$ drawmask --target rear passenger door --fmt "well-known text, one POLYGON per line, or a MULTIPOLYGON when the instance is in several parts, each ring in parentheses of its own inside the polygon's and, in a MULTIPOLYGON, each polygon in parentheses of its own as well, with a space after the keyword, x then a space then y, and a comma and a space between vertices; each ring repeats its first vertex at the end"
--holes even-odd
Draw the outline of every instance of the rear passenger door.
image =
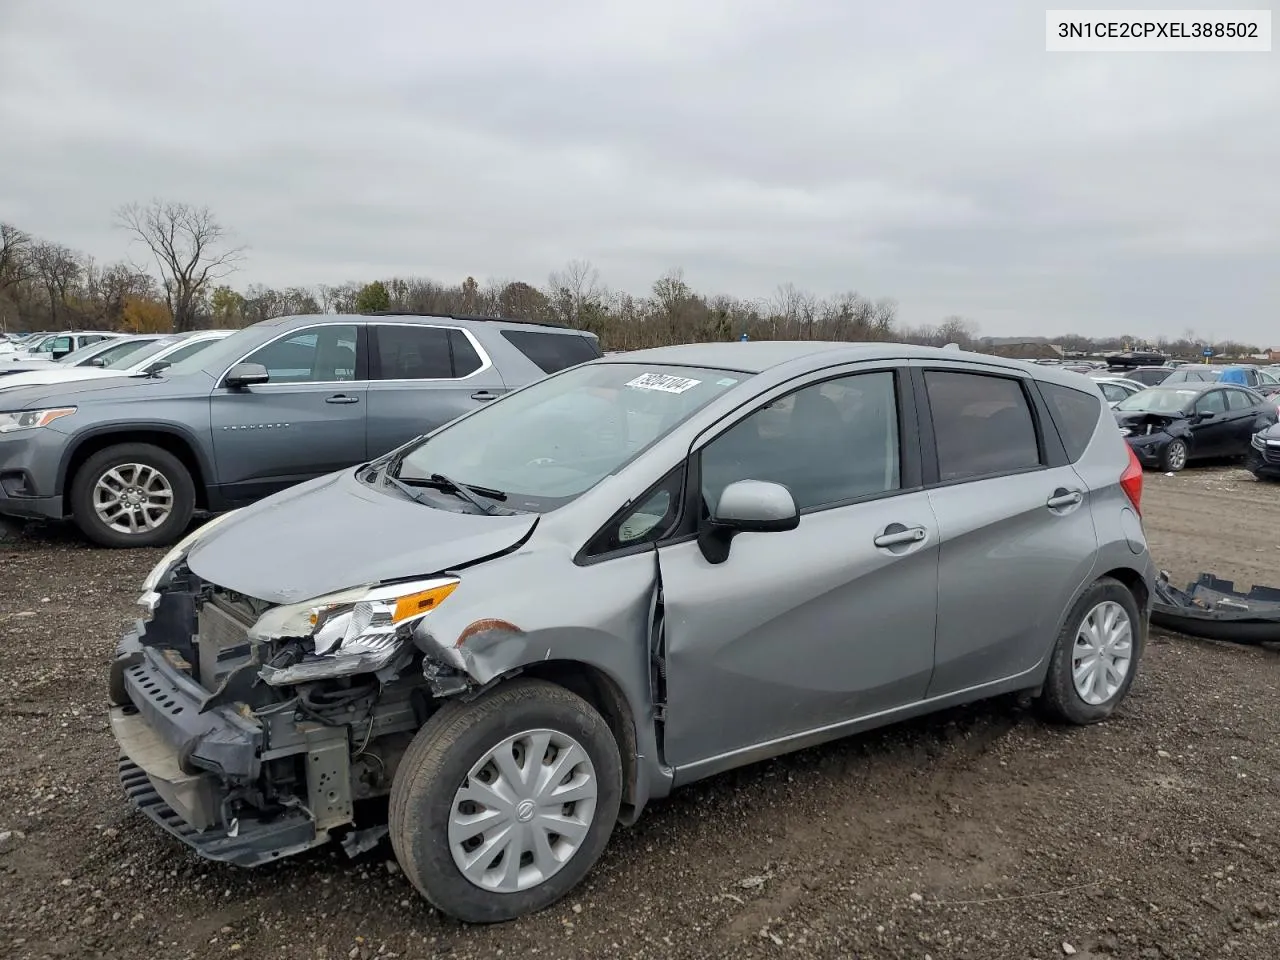
POLYGON ((1258 413, 1258 407, 1263 401, 1261 397, 1243 389, 1233 388, 1225 388, 1229 434, 1224 438, 1227 448, 1223 451, 1226 456, 1241 456, 1248 453, 1258 413))
POLYGON ((971 366, 919 362, 914 372, 920 402, 926 490, 940 529, 938 615, 934 672, 927 696, 942 696, 1030 673, 1047 656, 1070 602, 1092 573, 1098 543, 1085 483, 1073 468, 1033 379, 996 369, 978 372, 971 366))
POLYGON ((452 326, 387 322, 370 324, 371 366, 366 427, 366 458, 374 458, 404 443, 429 432, 507 391, 500 374, 478 340, 468 331, 452 326))

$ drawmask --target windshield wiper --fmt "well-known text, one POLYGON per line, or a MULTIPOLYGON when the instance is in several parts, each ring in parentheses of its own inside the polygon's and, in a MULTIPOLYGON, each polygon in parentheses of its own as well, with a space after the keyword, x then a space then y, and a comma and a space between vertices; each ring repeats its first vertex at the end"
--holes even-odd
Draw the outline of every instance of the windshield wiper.
POLYGON ((425 501, 421 497, 420 493, 389 473, 385 473, 383 476, 384 481, 395 487, 415 502, 425 505, 425 501))
POLYGON ((495 514, 495 505, 485 503, 481 497, 499 501, 506 499, 506 494, 501 491, 486 488, 469 486, 458 482, 440 473, 432 473, 427 479, 410 478, 409 482, 417 485, 431 487, 456 494, 487 514, 491 515, 495 514))

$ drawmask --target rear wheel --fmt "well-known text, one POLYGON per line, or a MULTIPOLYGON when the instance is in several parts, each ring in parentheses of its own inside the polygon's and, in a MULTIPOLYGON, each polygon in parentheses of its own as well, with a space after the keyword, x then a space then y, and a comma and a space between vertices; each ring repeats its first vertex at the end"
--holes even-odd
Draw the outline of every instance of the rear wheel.
POLYGON ((1095 582, 1076 602, 1061 631, 1054 649, 1040 702, 1042 710, 1050 719, 1081 725, 1096 723, 1109 717, 1128 692, 1134 678, 1143 648, 1144 632, 1137 604, 1131 591, 1119 581, 1104 577, 1095 582))
POLYGON ((1161 457, 1161 470, 1168 472, 1179 472, 1187 466, 1189 451, 1185 441, 1178 439, 1173 439, 1165 447, 1161 457))
POLYGON ((73 520, 87 538, 103 546, 115 548, 165 546, 177 541, 191 522, 195 504, 194 484, 189 472, 180 460, 165 450, 149 444, 129 443, 106 448, 90 456, 77 472, 72 482, 71 501, 73 520))
POLYGON ((390 838, 406 877, 435 908, 466 923, 502 922, 546 907, 568 894, 588 873, 606 846, 617 818, 621 796, 621 763, 616 743, 606 723, 586 701, 562 687, 542 681, 524 680, 507 683, 473 704, 448 704, 433 715, 418 733, 398 767, 390 798, 390 838))

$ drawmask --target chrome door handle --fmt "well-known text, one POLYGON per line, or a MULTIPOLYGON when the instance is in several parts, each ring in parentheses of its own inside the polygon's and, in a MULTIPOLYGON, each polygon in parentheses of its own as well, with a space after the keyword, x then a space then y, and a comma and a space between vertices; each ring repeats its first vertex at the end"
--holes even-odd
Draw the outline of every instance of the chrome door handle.
POLYGON ((474 393, 470 396, 473 400, 482 401, 487 401, 497 399, 498 395, 488 390, 482 390, 474 393))
POLYGON ((335 395, 325 399, 325 403, 336 404, 353 404, 359 402, 359 398, 342 395, 335 395))
POLYGON ((1058 490, 1047 502, 1048 507, 1054 509, 1070 506, 1080 503, 1083 499, 1083 494, 1079 491, 1074 491, 1058 490))
POLYGON ((922 527, 912 527, 890 532, 886 531, 878 536, 873 540, 874 545, 881 548, 907 544, 923 541, 926 536, 926 530, 922 527))

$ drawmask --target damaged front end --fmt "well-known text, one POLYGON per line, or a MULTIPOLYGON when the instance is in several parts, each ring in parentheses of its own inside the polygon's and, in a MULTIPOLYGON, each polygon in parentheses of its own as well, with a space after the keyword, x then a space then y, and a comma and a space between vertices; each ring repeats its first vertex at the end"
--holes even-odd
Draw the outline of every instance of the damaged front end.
POLYGON ((140 600, 146 615, 123 637, 110 671, 111 725, 121 749, 120 778, 133 805, 208 858, 251 866, 297 853, 338 837, 352 856, 374 845, 386 832, 385 806, 373 802, 388 795, 397 765, 410 741, 444 696, 467 692, 473 685, 448 662, 423 660, 423 620, 457 588, 458 578, 440 577, 350 589, 301 604, 274 605, 207 582, 171 554, 153 573, 140 600))
POLYGON ((1171 439, 1178 438, 1190 443, 1190 426, 1185 416, 1150 413, 1116 416, 1118 429, 1144 467, 1158 467, 1164 448, 1171 439))

